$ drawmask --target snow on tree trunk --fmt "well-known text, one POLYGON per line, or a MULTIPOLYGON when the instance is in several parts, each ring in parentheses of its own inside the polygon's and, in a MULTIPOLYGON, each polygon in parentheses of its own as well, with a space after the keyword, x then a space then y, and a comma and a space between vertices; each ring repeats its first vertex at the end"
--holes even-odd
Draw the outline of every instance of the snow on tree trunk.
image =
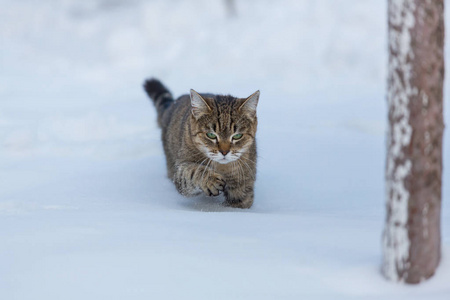
POLYGON ((387 216, 383 239, 384 260, 381 270, 387 279, 411 283, 417 283, 432 276, 440 262, 440 219, 441 195, 443 116, 443 89, 444 67, 443 47, 444 41, 444 0, 389 0, 388 8, 389 36, 389 67, 388 84, 389 130, 387 138, 386 179, 387 216))

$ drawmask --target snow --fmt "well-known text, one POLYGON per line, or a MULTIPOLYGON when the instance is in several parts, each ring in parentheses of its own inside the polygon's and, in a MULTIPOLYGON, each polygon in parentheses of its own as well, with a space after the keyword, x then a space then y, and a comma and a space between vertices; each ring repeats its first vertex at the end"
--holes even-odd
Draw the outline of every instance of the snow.
POLYGON ((409 98, 417 93, 417 89, 412 87, 410 83, 413 67, 410 62, 414 55, 411 46, 411 37, 410 30, 416 25, 414 16, 415 4, 412 0, 397 0, 389 2, 388 15, 389 23, 396 28, 402 28, 401 32, 394 30, 389 30, 389 49, 399 55, 389 57, 389 66, 388 93, 387 97, 389 109, 393 109, 391 119, 396 121, 388 131, 387 141, 386 194, 387 206, 390 212, 383 236, 383 272, 386 277, 395 281, 405 279, 398 276, 398 272, 406 270, 410 249, 410 242, 407 229, 408 215, 409 192, 405 187, 405 181, 411 170, 412 164, 409 159, 404 159, 401 150, 410 144, 412 129, 409 123, 409 98), (402 78, 398 75, 397 70, 401 70, 402 78), (403 164, 397 163, 403 159, 403 164), (397 201, 388 201, 395 198, 397 201))
MULTIPOLYGON (((449 172, 444 168, 442 227, 443 260, 435 276, 417 287, 388 282, 381 275, 381 238, 384 219, 384 181, 386 116, 387 18, 385 1, 372 0, 348 1, 302 0, 260 1, 237 0, 237 16, 229 18, 224 1, 138 1, 97 0, 93 1, 22 1, 0 0, 0 205, 0 299, 338 299, 361 298, 384 299, 448 299, 450 271, 449 172), (151 76, 159 77, 177 96, 192 89, 201 92, 229 93, 244 98, 259 89, 261 93, 258 109, 258 170, 254 205, 249 211, 222 207, 220 198, 183 198, 166 177, 165 163, 155 111, 142 89, 143 80, 151 76)), ((450 151, 444 151, 444 162, 450 161, 450 151)), ((445 115, 449 116, 446 84, 445 115)), ((447 150, 450 140, 446 131, 444 139, 447 150)))

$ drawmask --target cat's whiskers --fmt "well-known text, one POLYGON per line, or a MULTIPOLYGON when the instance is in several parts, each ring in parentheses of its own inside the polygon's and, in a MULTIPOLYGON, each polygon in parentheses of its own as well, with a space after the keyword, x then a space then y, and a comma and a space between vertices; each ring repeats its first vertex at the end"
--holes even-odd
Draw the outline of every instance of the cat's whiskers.
POLYGON ((245 172, 244 166, 242 165, 242 161, 240 161, 241 168, 242 172, 242 176, 244 179, 244 185, 246 185, 247 178, 245 172))
POLYGON ((207 169, 208 169, 209 165, 210 164, 212 160, 208 158, 209 161, 208 162, 205 167, 201 177, 200 181, 203 181, 203 178, 207 169))
MULTIPOLYGON (((199 168, 202 166, 206 159, 207 159, 209 158, 204 158, 201 162, 197 167, 193 173, 194 174, 196 174, 199 168)), ((199 159, 197 162, 200 161, 199 159)))
POLYGON ((238 177, 238 183, 240 186, 241 182, 241 174, 237 161, 234 162, 236 169, 235 167, 238 177))
POLYGON ((247 161, 252 163, 256 165, 256 161, 250 159, 243 156, 239 157, 242 159, 248 160, 247 161))
POLYGON ((241 183, 241 178, 242 180, 241 175, 241 174, 239 166, 237 161, 235 161, 236 170, 238 175, 238 182, 239 186, 241 183))
POLYGON ((249 173, 251 176, 253 180, 255 180, 254 176, 252 176, 253 171, 251 167, 243 160, 240 161, 246 166, 249 171, 249 173))
MULTIPOLYGON (((233 161, 232 163, 231 161, 232 173, 235 174, 236 174, 235 168, 236 170, 235 166, 236 168, 235 161, 233 161)), ((239 183, 239 177, 237 179, 238 181, 238 185, 239 183)))
POLYGON ((203 161, 202 158, 200 158, 200 159, 195 162, 195 163, 199 164, 199 166, 203 164, 203 162, 208 158, 203 158, 203 161))
POLYGON ((242 180, 244 183, 245 186, 245 175, 241 166, 239 162, 239 160, 234 161, 236 162, 238 177, 238 183, 240 184, 242 180))

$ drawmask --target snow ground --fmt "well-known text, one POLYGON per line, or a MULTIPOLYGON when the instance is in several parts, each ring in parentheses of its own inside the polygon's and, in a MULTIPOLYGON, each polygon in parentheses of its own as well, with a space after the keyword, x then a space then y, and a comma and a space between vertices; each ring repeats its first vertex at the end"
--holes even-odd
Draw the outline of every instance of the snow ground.
MULTIPOLYGON (((395 299, 447 299, 450 295, 450 224, 448 167, 444 172, 443 217, 443 260, 435 278, 415 287, 386 282, 379 273, 384 205, 383 171, 385 146, 386 8, 384 1, 312 0, 255 1, 237 0, 237 18, 228 17, 222 1, 140 1, 98 0, 86 2, 70 0, 60 1, 0 0, 0 271, 0 299, 395 299), (217 198, 182 198, 165 175, 165 164, 154 110, 141 89, 143 78, 157 75, 177 96, 193 88, 202 92, 230 93, 239 96, 249 95, 257 89, 261 90, 258 139, 259 157, 255 204, 251 210, 224 209, 217 198)), ((444 160, 450 162, 449 135, 446 131, 444 160)), ((446 119, 450 120, 448 90, 446 84, 446 119)))

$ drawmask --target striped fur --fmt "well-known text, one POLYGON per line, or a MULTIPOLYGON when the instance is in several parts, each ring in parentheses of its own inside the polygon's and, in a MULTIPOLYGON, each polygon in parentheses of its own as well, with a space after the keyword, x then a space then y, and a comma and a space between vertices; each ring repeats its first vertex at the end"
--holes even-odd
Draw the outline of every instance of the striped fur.
POLYGON ((185 196, 191 196, 203 193, 209 196, 216 196, 223 192, 225 199, 224 205, 241 208, 249 208, 253 204, 254 192, 254 184, 256 177, 256 143, 255 136, 257 128, 256 106, 259 98, 259 91, 247 98, 237 98, 230 96, 207 94, 198 94, 192 90, 190 95, 183 95, 175 101, 168 89, 155 79, 145 81, 144 86, 145 90, 154 103, 158 113, 158 123, 162 130, 162 139, 166 157, 168 175, 173 181, 178 191, 185 196), (214 133, 215 138, 208 137, 206 133, 214 133), (232 139, 238 134, 243 134, 240 139, 232 139))

